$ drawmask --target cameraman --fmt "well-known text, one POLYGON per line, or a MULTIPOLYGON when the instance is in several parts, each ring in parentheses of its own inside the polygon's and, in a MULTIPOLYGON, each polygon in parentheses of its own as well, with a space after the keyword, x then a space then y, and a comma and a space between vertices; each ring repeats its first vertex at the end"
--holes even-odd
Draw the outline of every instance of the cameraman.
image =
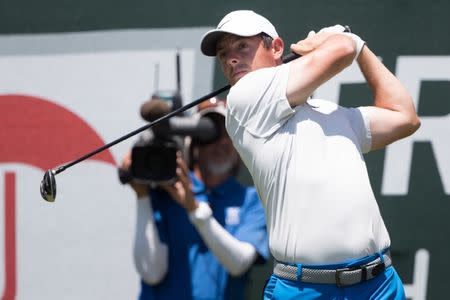
MULTIPOLYGON (((235 178, 241 161, 224 128, 225 110, 224 101, 213 98, 199 105, 198 115, 210 117, 220 121, 220 138, 209 144, 200 144, 193 141, 189 148, 189 169, 180 152, 177 155, 177 181, 173 184, 160 184, 154 189, 131 180, 130 184, 137 194, 137 218, 134 248, 134 259, 137 270, 141 277, 141 285, 140 300, 157 299, 243 299, 248 272, 253 264, 265 262, 268 257, 268 239, 266 231, 264 211, 254 188, 241 186, 235 178)), ((131 164, 131 156, 127 154, 122 163, 122 169, 128 169, 131 164)))

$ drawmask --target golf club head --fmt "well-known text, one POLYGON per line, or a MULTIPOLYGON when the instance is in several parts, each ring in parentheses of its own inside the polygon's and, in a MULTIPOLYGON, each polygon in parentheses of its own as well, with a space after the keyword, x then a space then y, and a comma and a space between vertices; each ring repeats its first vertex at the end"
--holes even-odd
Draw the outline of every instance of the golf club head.
POLYGON ((40 192, 43 199, 49 202, 54 202, 56 198, 56 185, 55 174, 53 170, 47 170, 45 173, 40 185, 40 192))

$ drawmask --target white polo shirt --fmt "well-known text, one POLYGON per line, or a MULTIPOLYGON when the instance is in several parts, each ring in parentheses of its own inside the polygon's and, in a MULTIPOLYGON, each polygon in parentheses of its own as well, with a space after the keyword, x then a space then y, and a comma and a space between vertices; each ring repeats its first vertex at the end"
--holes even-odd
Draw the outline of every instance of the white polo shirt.
POLYGON ((345 108, 328 101, 313 99, 302 105, 292 109, 285 96, 290 64, 285 64, 276 67, 257 70, 248 74, 232 87, 228 96, 226 123, 227 130, 250 173, 266 211, 270 250, 275 259, 288 263, 321 264, 337 263, 373 254, 389 246, 390 240, 371 187, 363 155, 371 149, 371 139, 368 114, 364 108, 345 108))

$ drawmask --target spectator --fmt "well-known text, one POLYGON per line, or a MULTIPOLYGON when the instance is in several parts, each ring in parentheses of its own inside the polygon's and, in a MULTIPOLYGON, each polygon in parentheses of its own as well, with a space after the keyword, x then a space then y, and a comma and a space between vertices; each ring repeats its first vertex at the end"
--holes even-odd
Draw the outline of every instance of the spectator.
MULTIPOLYGON (((241 161, 226 132, 224 123, 225 109, 225 102, 214 98, 200 104, 198 114, 216 119, 221 125, 220 138, 209 144, 200 144, 193 141, 190 147, 190 169, 182 156, 178 152, 177 163, 177 181, 173 184, 160 184, 155 188, 133 182, 129 182, 137 196, 137 218, 134 248, 134 257, 137 270, 142 279, 139 300, 160 299, 243 299, 249 270, 256 263, 263 263, 268 257, 268 240, 266 232, 264 212, 254 187, 243 187, 235 177, 241 161)), ((127 154, 122 163, 122 169, 128 169, 131 164, 131 156, 127 154)))

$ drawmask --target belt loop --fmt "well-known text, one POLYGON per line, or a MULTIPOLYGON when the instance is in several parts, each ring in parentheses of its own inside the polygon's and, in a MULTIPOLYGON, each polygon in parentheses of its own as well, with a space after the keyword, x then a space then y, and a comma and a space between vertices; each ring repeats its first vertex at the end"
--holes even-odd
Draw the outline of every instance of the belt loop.
POLYGON ((297 264, 297 270, 296 275, 297 281, 301 281, 302 279, 302 264, 297 264))
POLYGON ((384 263, 384 256, 383 251, 378 251, 377 254, 379 256, 381 263, 384 263))

